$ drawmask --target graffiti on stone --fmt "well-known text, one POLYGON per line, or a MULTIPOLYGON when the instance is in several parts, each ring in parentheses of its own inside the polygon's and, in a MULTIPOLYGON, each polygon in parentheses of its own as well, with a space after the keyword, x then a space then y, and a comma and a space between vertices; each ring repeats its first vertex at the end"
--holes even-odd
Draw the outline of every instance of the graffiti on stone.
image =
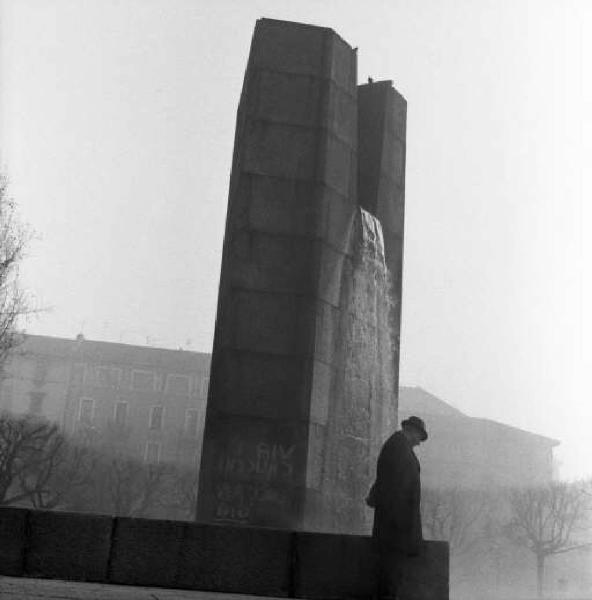
POLYGON ((282 488, 293 483, 295 471, 296 446, 277 443, 259 442, 253 443, 239 441, 230 445, 225 452, 221 453, 217 463, 218 479, 215 490, 216 498, 215 520, 224 522, 247 523, 259 512, 270 514, 276 512, 284 513, 288 512, 289 497, 287 491, 282 488))
POLYGON ((216 506, 214 520, 219 522, 236 523, 248 523, 255 519, 259 522, 263 519, 289 514, 289 497, 287 491, 273 487, 265 483, 255 484, 244 482, 231 482, 227 481, 216 484, 216 506))
POLYGON ((258 480, 269 481, 291 481, 294 473, 294 467, 293 463, 295 451, 295 445, 287 446, 262 442, 253 445, 240 442, 232 446, 232 450, 221 455, 218 464, 218 473, 225 478, 232 478, 253 477, 258 480))
POLYGON ((248 522, 252 506, 254 505, 260 492, 258 486, 241 482, 237 483, 227 482, 220 483, 216 487, 216 507, 215 518, 217 521, 238 522, 248 522))

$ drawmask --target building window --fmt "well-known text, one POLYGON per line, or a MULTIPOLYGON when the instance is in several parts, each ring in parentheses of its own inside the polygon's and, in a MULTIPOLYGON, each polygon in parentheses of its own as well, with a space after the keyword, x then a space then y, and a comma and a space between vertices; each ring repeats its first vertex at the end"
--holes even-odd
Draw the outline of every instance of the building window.
POLYGON ((199 411, 196 409, 187 409, 185 414, 184 431, 185 435, 193 437, 197 436, 199 417, 199 411))
POLYGON ((121 401, 116 403, 114 413, 114 420, 117 425, 122 427, 126 425, 127 419, 128 403, 121 401))
POLYGON ((4 410, 12 410, 13 394, 13 388, 11 383, 5 382, 1 385, 0 398, 0 407, 4 410))
POLYGON ((80 402, 79 421, 82 423, 89 424, 93 422, 94 416, 94 400, 91 398, 81 398, 80 402))
POLYGON ((42 414, 43 408, 43 401, 46 394, 42 392, 31 392, 29 395, 30 399, 29 406, 29 413, 33 414, 38 415, 42 414))
POLYGON ((160 460, 161 443, 155 442, 147 442, 145 449, 145 454, 144 459, 146 463, 151 464, 158 464, 160 460))
POLYGON ((72 366, 71 376, 71 380, 73 385, 83 385, 85 376, 85 365, 82 363, 77 363, 72 366))
POLYGON ((42 385, 46 382, 48 373, 48 364, 46 360, 37 360, 35 364, 33 376, 33 380, 36 385, 42 385))
POLYGON ((206 398, 207 398, 210 378, 208 377, 204 377, 201 382, 201 397, 206 398))
POLYGON ((152 430, 162 430, 164 406, 153 406, 151 410, 150 415, 149 428, 152 430))
POLYGON ((120 379, 121 373, 121 369, 113 367, 100 366, 96 368, 96 382, 98 386, 114 388, 119 386, 120 379))
POLYGON ((162 392, 163 391, 165 386, 166 376, 165 374, 157 373, 155 376, 154 383, 156 391, 162 392))
POLYGON ((189 377, 185 375, 175 374, 170 374, 167 376, 166 387, 166 392, 170 394, 183 395, 189 395, 190 385, 190 381, 189 377))
POLYGON ((136 390, 145 391, 154 391, 154 373, 150 371, 138 370, 132 370, 132 388, 136 390))

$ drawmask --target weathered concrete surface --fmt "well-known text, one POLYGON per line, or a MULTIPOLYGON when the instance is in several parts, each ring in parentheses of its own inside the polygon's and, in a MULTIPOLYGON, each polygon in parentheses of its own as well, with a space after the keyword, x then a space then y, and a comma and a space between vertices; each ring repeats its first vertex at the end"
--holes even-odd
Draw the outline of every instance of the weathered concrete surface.
POLYGON ((0 566, 3 575, 19 575, 23 574, 26 531, 26 527, 27 511, 19 509, 6 507, 0 510, 0 566))
POLYGON ((356 141, 357 133, 355 52, 330 29, 264 19, 257 22, 238 112, 236 134, 203 449, 197 515, 198 521, 258 524, 289 528, 301 528, 305 511, 311 396, 323 394, 322 364, 316 354, 316 323, 324 305, 339 302, 340 270, 336 267, 348 251, 348 238, 356 206, 356 141))
POLYGON ((302 598, 371 598, 375 592, 376 570, 376 561, 372 551, 371 540, 363 537, 325 534, 314 534, 303 532, 296 534, 296 562, 298 566, 295 589, 295 596, 302 598))
POLYGON ((233 527, 210 525, 187 525, 179 561, 177 586, 185 588, 285 597, 291 594, 291 566, 290 561, 292 542, 292 533, 285 531, 239 527, 233 527))
MULTIPOLYGON (((238 594, 228 594, 190 590, 166 589, 161 588, 117 585, 42 579, 19 578, 13 577, 0 577, 0 597, 4 600, 147 600, 245 600, 245 596, 238 594)), ((251 596, 252 600, 257 600, 258 596, 251 596)))
MULTIPOLYGON (((389 80, 358 86, 358 175, 357 200, 361 209, 354 222, 351 255, 346 255, 344 261, 327 269, 341 274, 341 286, 334 310, 317 321, 317 339, 330 338, 332 343, 324 361, 329 367, 326 377, 330 382, 319 397, 312 396, 311 427, 308 469, 309 481, 318 481, 308 488, 305 528, 320 531, 363 534, 370 530, 371 512, 366 510, 364 500, 374 475, 375 464, 381 444, 396 427, 397 421, 404 214, 404 185, 406 102, 389 80), (321 412, 325 419, 315 418, 321 412), (319 411, 317 404, 326 407, 319 411)), ((319 344, 316 349, 319 355, 328 345, 319 344)))
POLYGON ((449 555, 447 542, 430 542, 425 545, 424 550, 420 556, 407 559, 403 572, 403 578, 400 596, 402 600, 420 600, 449 598, 449 555))
POLYGON ((29 511, 27 517, 27 530, 24 572, 29 575, 56 578, 65 578, 86 581, 105 581, 110 553, 112 521, 111 517, 98 515, 87 515, 42 511, 29 511))
MULTIPOLYGON (((303 532, 296 534, 296 561, 299 570, 296 575, 295 596, 299 598, 372 598, 376 593, 377 558, 373 550, 371 541, 368 537, 321 534, 311 534, 303 532)), ((406 559, 400 596, 402 600, 439 600, 448 598, 448 548, 445 542, 429 542, 420 556, 406 559)))
POLYGON ((118 518, 114 530, 110 563, 109 582, 137 585, 187 588, 230 592, 284 596, 288 595, 290 584, 288 557, 290 552, 291 534, 287 532, 250 528, 240 529, 218 525, 190 524, 183 522, 118 518))
POLYGON ((404 101, 386 81, 358 92, 356 52, 331 29, 264 19, 256 24, 238 112, 210 382, 197 507, 197 521, 260 525, 292 529, 357 533, 368 532, 370 514, 362 503, 372 478, 377 449, 396 420, 403 216, 405 113, 404 101), (394 274, 378 293, 371 286, 377 268, 361 270, 364 222, 360 206, 388 222, 387 264, 394 274), (375 311, 377 295, 383 294, 381 311, 375 311), (363 142, 361 163, 358 159, 358 137, 363 142), (388 343, 377 339, 381 332, 389 338, 388 343))
MULTIPOLYGON (((407 102, 393 87, 391 81, 382 81, 358 86, 359 127, 358 180, 358 197, 361 206, 377 217, 381 224, 384 237, 386 258, 393 289, 392 296, 396 304, 393 314, 396 330, 400 332, 403 255, 405 192, 406 134, 407 102)), ((393 382, 393 390, 398 394, 398 372, 397 380, 393 382)), ((397 354, 399 348, 397 339, 397 354)))
MULTIPOLYGON (((10 560, 0 561, 0 575, 59 579, 168 588, 193 589, 264 596, 319 599, 349 597, 369 597, 374 587, 375 560, 369 537, 298 532, 250 527, 201 524, 0 508, 0 532, 8 533, 0 538, 2 555, 10 560)), ((428 542, 424 558, 410 560, 407 586, 401 600, 448 600, 448 551, 446 543, 428 542)))
POLYGON ((113 583, 150 586, 175 587, 185 527, 184 522, 150 520, 127 518, 117 518, 115 524, 111 546, 108 580, 113 583))

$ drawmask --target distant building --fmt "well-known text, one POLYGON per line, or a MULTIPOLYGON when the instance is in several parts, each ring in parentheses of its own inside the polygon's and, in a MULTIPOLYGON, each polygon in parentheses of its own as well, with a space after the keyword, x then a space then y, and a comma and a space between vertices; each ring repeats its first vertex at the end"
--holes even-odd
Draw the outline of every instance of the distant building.
MULTIPOLYGON (((535 582, 535 566, 532 554, 527 550, 512 543, 503 531, 512 518, 506 488, 546 484, 553 480, 553 449, 559 441, 487 419, 471 417, 419 387, 401 387, 399 391, 399 420, 416 414, 425 420, 430 439, 415 450, 421 463, 423 496, 428 501, 423 526, 429 521, 436 528, 427 530, 427 535, 438 535, 438 526, 442 527, 451 545, 450 581, 452 597, 460 599, 529 597, 535 582)), ((568 568, 561 568, 560 559, 551 558, 546 567, 548 585, 559 578, 583 581, 582 558, 571 554, 568 568)))
MULTIPOLYGON (((22 343, 13 353, 0 384, 0 410, 41 415, 59 423, 68 434, 87 427, 100 433, 113 425, 129 432, 129 443, 135 456, 148 462, 167 461, 190 465, 198 464, 205 416, 210 364, 210 354, 87 340, 81 335, 74 340, 47 336, 25 335, 22 343)), ((427 422, 430 440, 418 449, 424 485, 437 488, 450 486, 477 487, 534 484, 551 480, 553 473, 553 448, 560 442, 490 420, 470 417, 420 387, 400 387, 399 421, 415 413, 427 422)))
POLYGON ((453 486, 475 488, 499 487, 519 485, 535 485, 551 481, 553 477, 553 448, 560 443, 556 440, 487 419, 470 417, 420 387, 401 387, 399 398, 399 421, 414 413, 425 420, 429 434, 429 441, 418 448, 417 452, 422 468, 422 481, 424 486, 437 488, 453 486))
POLYGON ((59 423, 68 434, 84 428, 100 433, 110 428, 125 432, 127 445, 134 456, 147 462, 175 462, 179 464, 198 465, 207 394, 210 360, 209 354, 86 340, 82 335, 73 340, 44 336, 26 335, 6 366, 0 389, 0 408, 14 413, 42 415, 59 423))

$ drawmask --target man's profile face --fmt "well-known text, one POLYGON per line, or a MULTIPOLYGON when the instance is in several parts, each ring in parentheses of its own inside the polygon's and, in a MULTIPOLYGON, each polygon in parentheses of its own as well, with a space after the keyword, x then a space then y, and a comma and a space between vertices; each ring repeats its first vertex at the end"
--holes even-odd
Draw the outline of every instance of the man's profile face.
POLYGON ((418 446, 420 445, 422 436, 422 433, 415 428, 410 426, 408 430, 411 434, 411 444, 413 447, 418 446))

